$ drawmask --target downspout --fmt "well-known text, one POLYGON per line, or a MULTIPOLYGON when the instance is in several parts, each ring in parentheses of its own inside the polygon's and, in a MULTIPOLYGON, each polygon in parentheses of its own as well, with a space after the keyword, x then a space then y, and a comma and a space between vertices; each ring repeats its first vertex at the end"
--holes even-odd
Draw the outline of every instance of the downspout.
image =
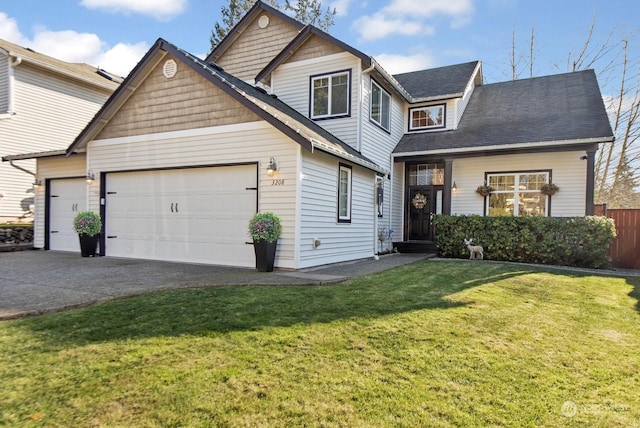
POLYGON ((14 164, 14 160, 9 160, 9 164, 13 167, 19 170, 31 175, 36 178, 37 178, 37 174, 22 167, 18 165, 14 164))

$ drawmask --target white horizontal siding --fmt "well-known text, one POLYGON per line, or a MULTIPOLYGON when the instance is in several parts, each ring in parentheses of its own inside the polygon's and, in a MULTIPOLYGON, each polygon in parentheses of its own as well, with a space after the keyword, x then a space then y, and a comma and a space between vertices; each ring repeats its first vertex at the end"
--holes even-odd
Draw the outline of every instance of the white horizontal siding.
MULTIPOLYGON (((61 157, 41 158, 37 160, 37 170, 38 178, 42 185, 35 190, 35 208, 34 231, 34 248, 44 248, 45 240, 45 232, 44 228, 45 220, 45 199, 46 183, 48 179, 82 177, 86 176, 86 158, 84 154, 69 157, 59 156, 61 157)), ((80 207, 81 210, 86 210, 88 207, 80 207)))
MULTIPOLYGON (((273 211, 282 219, 283 233, 279 241, 276 262, 276 267, 295 268, 295 224, 296 218, 295 203, 297 180, 297 162, 300 146, 283 135, 265 122, 253 122, 244 124, 140 136, 98 140, 89 143, 88 169, 92 170, 98 179, 101 172, 149 169, 222 165, 241 163, 258 163, 258 207, 260 211, 273 211), (278 162, 278 173, 272 177, 267 176, 266 169, 271 156, 278 162)), ((89 194, 89 208, 97 211, 99 207, 99 180, 95 181, 89 194)))
POLYGON ((372 160, 377 164, 387 170, 391 170, 391 153, 403 135, 403 124, 405 103, 396 95, 392 95, 391 108, 390 133, 370 121, 371 93, 371 80, 370 76, 363 77, 362 94, 362 133, 361 150, 362 154, 372 160))
POLYGON ((310 77, 345 70, 351 70, 351 116, 345 118, 318 120, 317 123, 351 146, 357 149, 358 127, 358 96, 360 89, 360 81, 359 76, 360 60, 348 53, 340 53, 310 60, 306 60, 283 64, 272 73, 272 91, 283 101, 303 115, 309 118, 310 98, 310 77))
POLYGON ((374 197, 375 173, 354 165, 352 171, 352 204, 351 223, 337 223, 337 197, 339 162, 336 158, 317 152, 313 154, 303 151, 301 182, 301 228, 299 241, 300 249, 299 268, 369 257, 373 257, 375 238, 375 214, 374 197), (321 245, 314 249, 313 242, 314 238, 320 239, 321 245))
POLYGON ((457 99, 455 112, 456 112, 455 121, 453 125, 454 128, 457 129, 466 108, 473 92, 475 87, 474 80, 473 78, 467 86, 464 93, 462 98, 457 99))
POLYGON ((485 181, 485 172, 509 172, 551 170, 552 182, 558 185, 560 190, 557 194, 551 197, 551 208, 550 217, 585 216, 586 180, 586 170, 587 162, 579 159, 585 152, 575 151, 569 152, 547 153, 495 156, 475 158, 456 159, 453 163, 453 179, 456 183, 458 191, 452 193, 452 214, 475 214, 482 215, 484 211, 484 198, 476 194, 475 189, 485 181))

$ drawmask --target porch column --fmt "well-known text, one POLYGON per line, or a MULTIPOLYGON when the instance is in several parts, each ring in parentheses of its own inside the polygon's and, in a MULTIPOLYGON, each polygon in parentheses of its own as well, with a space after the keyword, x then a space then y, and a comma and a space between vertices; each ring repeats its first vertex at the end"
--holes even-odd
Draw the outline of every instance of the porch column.
POLYGON ((594 208, 595 178, 595 153, 598 147, 586 150, 587 155, 586 157, 587 163, 586 167, 587 171, 586 180, 586 191, 585 214, 586 216, 590 216, 594 215, 594 208))
POLYGON ((452 171, 453 159, 445 159, 444 180, 444 184, 442 205, 442 213, 445 215, 451 215, 451 205, 452 183, 452 171))

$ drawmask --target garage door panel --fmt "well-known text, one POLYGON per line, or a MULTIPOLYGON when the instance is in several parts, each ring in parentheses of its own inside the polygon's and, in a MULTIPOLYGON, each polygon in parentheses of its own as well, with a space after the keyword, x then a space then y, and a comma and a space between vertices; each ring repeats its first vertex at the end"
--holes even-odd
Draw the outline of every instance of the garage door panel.
POLYGON ((252 266, 254 262, 253 249, 248 242, 246 229, 248 221, 256 210, 256 191, 246 189, 257 187, 257 173, 255 165, 233 166, 107 174, 106 227, 107 233, 106 254, 112 256, 243 266, 252 266))
POLYGON ((73 229, 73 221, 77 213, 86 209, 86 183, 84 179, 56 179, 49 182, 50 189, 49 208, 49 243, 49 250, 80 252, 78 235, 73 229))

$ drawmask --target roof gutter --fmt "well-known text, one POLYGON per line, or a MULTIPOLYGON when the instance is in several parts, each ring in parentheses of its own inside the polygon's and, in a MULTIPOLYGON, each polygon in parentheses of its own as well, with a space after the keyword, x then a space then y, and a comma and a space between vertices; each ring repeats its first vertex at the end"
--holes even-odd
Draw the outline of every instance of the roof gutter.
POLYGON ((370 57, 371 63, 370 67, 363 71, 363 73, 369 73, 374 69, 390 83, 397 92, 401 94, 404 99, 408 102, 411 103, 415 102, 414 98, 409 94, 395 78, 391 75, 372 57, 370 57))
POLYGON ((311 137, 311 142, 314 148, 334 155, 366 168, 385 175, 388 174, 388 171, 373 163, 336 149, 335 147, 326 144, 311 137))
POLYGON ((403 157, 438 155, 450 155, 491 151, 509 150, 516 149, 535 148, 574 145, 588 144, 605 143, 614 142, 614 136, 608 137, 600 137, 571 140, 557 140, 526 143, 517 143, 513 144, 470 147, 447 149, 429 150, 392 153, 392 158, 403 157))

